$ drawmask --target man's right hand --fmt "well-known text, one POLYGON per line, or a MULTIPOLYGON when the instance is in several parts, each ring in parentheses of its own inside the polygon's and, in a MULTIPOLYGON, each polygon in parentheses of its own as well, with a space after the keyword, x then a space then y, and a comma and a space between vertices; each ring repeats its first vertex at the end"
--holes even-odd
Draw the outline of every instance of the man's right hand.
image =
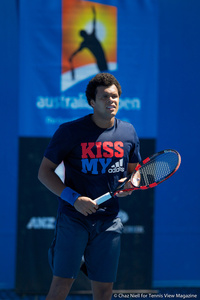
POLYGON ((77 211, 86 216, 89 214, 95 213, 98 208, 98 206, 94 201, 87 197, 81 196, 79 197, 78 197, 74 203, 74 206, 77 211))

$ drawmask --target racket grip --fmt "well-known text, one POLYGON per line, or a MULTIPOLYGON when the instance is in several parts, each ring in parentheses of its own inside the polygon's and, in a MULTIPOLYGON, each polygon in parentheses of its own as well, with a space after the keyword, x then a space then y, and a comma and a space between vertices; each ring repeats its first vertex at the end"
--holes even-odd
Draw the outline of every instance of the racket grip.
POLYGON ((94 200, 95 201, 97 205, 99 205, 104 202, 108 200, 112 197, 110 193, 109 192, 99 197, 94 200))

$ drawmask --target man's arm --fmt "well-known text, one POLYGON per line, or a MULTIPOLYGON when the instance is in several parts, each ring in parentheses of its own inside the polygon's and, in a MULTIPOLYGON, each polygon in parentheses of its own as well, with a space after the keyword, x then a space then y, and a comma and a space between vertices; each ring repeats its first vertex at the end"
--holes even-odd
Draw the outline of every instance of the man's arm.
POLYGON ((38 178, 43 185, 47 187, 51 192, 58 196, 60 196, 62 192, 66 187, 65 185, 60 178, 55 172, 55 168, 56 169, 58 165, 54 163, 45 157, 44 157, 41 163, 38 174, 38 178))
MULTIPOLYGON (((47 187, 51 192, 60 197, 65 188, 67 188, 66 186, 55 172, 56 167, 59 166, 48 159, 44 157, 41 163, 38 174, 38 178, 43 185, 47 187)), ((79 197, 78 197, 74 203, 74 205, 75 209, 81 213, 86 216, 95 212, 98 207, 98 205, 88 197, 81 196, 79 197)))
POLYGON ((128 174, 130 174, 134 172, 136 167, 137 167, 138 163, 129 163, 128 166, 128 174))

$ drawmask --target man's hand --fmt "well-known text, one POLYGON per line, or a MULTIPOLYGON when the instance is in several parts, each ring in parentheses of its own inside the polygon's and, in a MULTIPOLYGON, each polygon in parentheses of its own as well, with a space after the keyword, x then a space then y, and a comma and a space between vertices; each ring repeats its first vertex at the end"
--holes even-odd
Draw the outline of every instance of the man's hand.
POLYGON ((94 201, 87 197, 81 196, 79 197, 78 197, 74 203, 74 206, 76 210, 86 216, 88 216, 88 214, 90 214, 95 213, 98 208, 98 206, 94 201))
MULTIPOLYGON (((116 196, 119 197, 124 197, 128 196, 132 194, 133 190, 131 191, 125 192, 121 191, 117 192, 116 196)), ((130 181, 130 180, 124 185, 123 189, 128 189, 133 187, 130 181)), ((118 181, 120 184, 124 182, 126 179, 127 178, 122 178, 119 180, 118 181)))
MULTIPOLYGON (((139 163, 129 163, 128 166, 128 172, 129 174, 133 173, 138 164, 139 163)), ((120 192, 116 194, 116 196, 121 197, 125 197, 132 194, 133 190, 128 192, 118 191, 120 192)), ((124 189, 128 189, 133 187, 130 181, 130 179, 125 185, 123 188, 124 189)), ((120 184, 124 182, 127 179, 125 178, 121 178, 119 181, 120 184)), ((137 182, 136 186, 139 186, 140 182, 140 180, 139 178, 139 182, 137 182)), ((138 176, 135 176, 140 178, 140 173, 138 176)))

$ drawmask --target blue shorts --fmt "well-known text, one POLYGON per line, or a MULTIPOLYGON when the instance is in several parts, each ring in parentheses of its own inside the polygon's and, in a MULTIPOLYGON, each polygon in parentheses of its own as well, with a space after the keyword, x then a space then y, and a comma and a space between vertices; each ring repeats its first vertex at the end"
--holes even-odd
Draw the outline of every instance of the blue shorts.
POLYGON ((115 218, 114 220, 104 221, 92 221, 86 219, 82 220, 67 216, 64 214, 60 213, 58 214, 54 240, 49 250, 49 262, 53 272, 53 275, 65 278, 76 278, 80 269, 83 256, 85 261, 89 280, 104 282, 114 282, 116 279, 117 270, 120 252, 121 236, 123 226, 119 218, 115 218))

